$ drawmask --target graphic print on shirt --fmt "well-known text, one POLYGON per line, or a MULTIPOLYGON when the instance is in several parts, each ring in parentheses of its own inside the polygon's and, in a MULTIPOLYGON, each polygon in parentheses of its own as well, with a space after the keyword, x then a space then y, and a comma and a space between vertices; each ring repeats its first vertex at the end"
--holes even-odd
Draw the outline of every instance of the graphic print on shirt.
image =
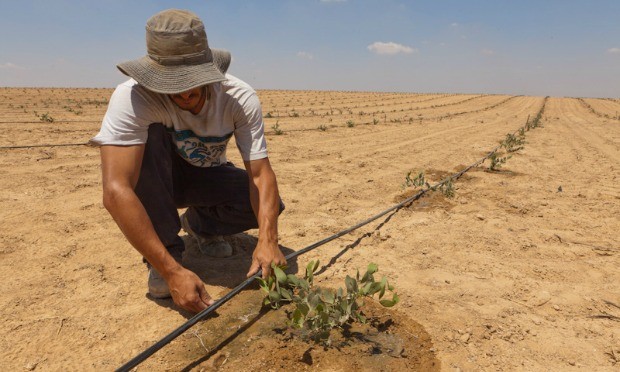
POLYGON ((192 130, 182 130, 180 131, 174 131, 174 136, 178 153, 187 161, 193 165, 201 167, 207 167, 218 166, 222 164, 221 158, 226 148, 228 142, 233 134, 232 132, 222 137, 204 137, 196 135, 192 130))

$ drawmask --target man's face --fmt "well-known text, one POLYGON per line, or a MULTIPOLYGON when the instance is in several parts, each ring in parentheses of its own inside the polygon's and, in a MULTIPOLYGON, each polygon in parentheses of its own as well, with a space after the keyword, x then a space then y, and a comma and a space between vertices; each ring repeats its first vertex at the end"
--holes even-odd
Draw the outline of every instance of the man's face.
POLYGON ((177 106, 183 110, 191 111, 192 113, 197 114, 201 109, 204 103, 205 93, 206 92, 205 87, 199 87, 177 94, 173 94, 169 95, 169 96, 177 106))

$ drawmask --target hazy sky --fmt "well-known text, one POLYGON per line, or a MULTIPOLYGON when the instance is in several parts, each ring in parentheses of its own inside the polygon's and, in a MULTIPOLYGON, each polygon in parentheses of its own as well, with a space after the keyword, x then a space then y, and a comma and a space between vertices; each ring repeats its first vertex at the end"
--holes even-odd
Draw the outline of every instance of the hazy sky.
POLYGON ((620 0, 427 0, 423 1, 385 0, 225 0, 203 1, 89 0, 0 0, 0 86, 112 87, 126 79, 114 66, 120 62, 145 55, 144 27, 148 17, 171 6, 195 11, 204 21, 211 46, 230 50, 234 56, 230 72, 259 89, 289 89, 521 94, 537 95, 600 97, 620 97, 620 0))

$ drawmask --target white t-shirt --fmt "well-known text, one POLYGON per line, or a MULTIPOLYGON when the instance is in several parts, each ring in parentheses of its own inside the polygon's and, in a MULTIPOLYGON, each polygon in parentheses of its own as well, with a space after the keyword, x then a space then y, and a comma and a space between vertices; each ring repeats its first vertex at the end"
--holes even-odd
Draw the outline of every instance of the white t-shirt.
POLYGON ((96 145, 134 145, 146 143, 149 125, 160 122, 171 132, 179 155, 191 164, 200 167, 217 166, 226 163, 226 147, 230 138, 234 135, 239 150, 244 161, 266 158, 267 153, 261 107, 257 94, 249 85, 230 74, 226 74, 227 80, 208 85, 210 96, 199 113, 195 115, 188 111, 182 110, 166 95, 152 92, 138 84, 135 80, 131 79, 117 86, 111 98, 99 132, 90 142, 96 145))

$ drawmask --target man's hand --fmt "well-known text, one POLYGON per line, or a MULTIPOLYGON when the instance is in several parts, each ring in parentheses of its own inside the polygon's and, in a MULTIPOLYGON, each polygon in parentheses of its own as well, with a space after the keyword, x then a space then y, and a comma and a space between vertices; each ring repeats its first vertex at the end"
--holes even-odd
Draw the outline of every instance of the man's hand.
POLYGON ((174 303, 186 310, 196 313, 200 312, 215 302, 209 295, 206 290, 203 283, 195 273, 180 266, 178 269, 164 277, 169 287, 174 303))
POLYGON ((247 275, 248 278, 256 274, 262 268, 262 277, 266 278, 270 276, 272 271, 271 266, 272 261, 276 266, 282 266, 286 264, 286 260, 284 256, 277 245, 278 244, 264 244, 259 241, 253 253, 252 264, 247 275))

